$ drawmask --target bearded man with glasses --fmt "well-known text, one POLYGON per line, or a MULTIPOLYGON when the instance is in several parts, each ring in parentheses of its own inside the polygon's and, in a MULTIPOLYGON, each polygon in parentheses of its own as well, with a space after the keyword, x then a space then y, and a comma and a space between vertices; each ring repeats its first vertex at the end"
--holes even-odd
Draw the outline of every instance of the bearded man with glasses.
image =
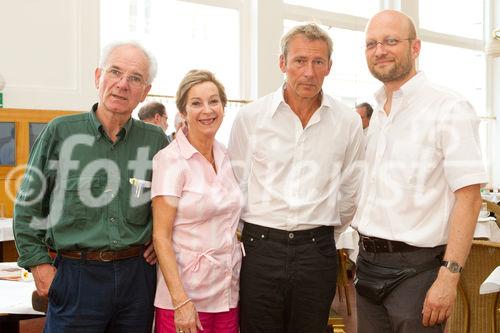
POLYGON ((369 69, 373 76, 383 83, 383 87, 375 94, 377 105, 372 116, 367 136, 366 161, 361 199, 352 225, 360 234, 360 252, 357 262, 357 275, 356 279, 358 326, 358 333, 423 332, 443 332, 446 319, 450 316, 461 271, 468 255, 481 203, 480 188, 487 180, 482 161, 478 133, 479 120, 471 105, 463 98, 427 81, 424 73, 416 70, 416 61, 421 49, 421 42, 417 36, 415 26, 409 17, 399 11, 387 10, 375 15, 368 23, 366 30, 366 58, 369 69))

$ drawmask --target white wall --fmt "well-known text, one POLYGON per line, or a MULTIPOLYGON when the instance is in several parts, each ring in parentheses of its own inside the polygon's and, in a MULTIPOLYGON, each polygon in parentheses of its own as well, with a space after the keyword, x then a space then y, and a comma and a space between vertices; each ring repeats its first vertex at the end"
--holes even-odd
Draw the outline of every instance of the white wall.
POLYGON ((94 70, 98 62, 100 46, 99 39, 99 0, 1 0, 0 5, 0 28, 1 34, 0 71, 6 82, 4 93, 4 108, 13 108, 83 110, 88 110, 91 104, 96 101, 96 90, 94 86, 94 70))
MULTIPOLYGON (((96 100, 96 91, 94 85, 94 70, 98 63, 100 46, 99 29, 99 0, 0 0, 0 11, 2 18, 0 22, 1 39, 0 60, 0 71, 7 83, 4 92, 4 107, 11 108, 87 110, 96 100)), ((278 43, 282 27, 281 23, 286 7, 281 1, 271 0, 251 0, 243 2, 243 7, 252 12, 252 20, 242 22, 243 54, 250 54, 250 57, 243 55, 243 76, 251 78, 250 85, 243 77, 243 97, 253 99, 275 90, 282 81, 283 77, 278 68, 278 43)), ((500 58, 489 60, 488 69, 492 86, 488 89, 488 104, 496 115, 496 135, 493 146, 494 154, 492 164, 493 186, 500 187, 500 58)), ((500 27, 500 2, 493 0, 488 0, 494 7, 488 20, 489 32, 494 27, 500 27)), ((382 1, 386 6, 395 7, 398 1, 392 0, 382 1)), ((408 0, 403 0, 402 5, 408 5, 408 0)), ((223 0, 212 0, 217 3, 223 0)))
MULTIPOLYGON (((489 60, 492 62, 487 65, 491 67, 491 86, 489 90, 490 95, 489 100, 493 111, 496 116, 496 130, 494 134, 493 147, 494 152, 492 162, 491 160, 493 180, 493 186, 500 189, 500 57, 489 60)), ((500 2, 495 0, 490 0, 492 5, 491 16, 489 19, 491 22, 489 31, 491 32, 494 28, 500 28, 500 2)))

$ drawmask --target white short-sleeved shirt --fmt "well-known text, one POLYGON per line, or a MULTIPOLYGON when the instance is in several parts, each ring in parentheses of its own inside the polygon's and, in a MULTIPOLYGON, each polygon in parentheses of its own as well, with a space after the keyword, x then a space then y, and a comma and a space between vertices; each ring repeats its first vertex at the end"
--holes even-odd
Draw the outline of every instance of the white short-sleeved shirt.
POLYGON ((382 110, 387 98, 384 89, 380 89, 376 95, 378 106, 372 117, 367 137, 365 173, 363 183, 361 200, 352 226, 364 235, 405 242, 414 246, 431 247, 447 243, 449 226, 448 220, 455 201, 454 191, 469 185, 486 183, 487 179, 482 160, 478 132, 479 120, 471 105, 461 97, 443 88, 430 84, 423 73, 420 72, 393 94, 392 107, 389 116, 382 110))
MULTIPOLYGON (((214 143, 214 155, 217 173, 213 169, 210 163, 191 145, 183 132, 179 131, 171 144, 156 154, 153 160, 152 196, 174 196, 179 198, 179 205, 173 227, 173 246, 176 256, 180 276, 186 293, 192 300, 198 311, 209 312, 221 312, 237 307, 239 296, 239 275, 242 257, 241 246, 236 237, 236 232, 241 210, 241 193, 234 177, 226 151, 218 142, 214 143)), ((166 309, 173 309, 171 297, 160 269, 158 268, 158 274, 155 306, 166 309)))

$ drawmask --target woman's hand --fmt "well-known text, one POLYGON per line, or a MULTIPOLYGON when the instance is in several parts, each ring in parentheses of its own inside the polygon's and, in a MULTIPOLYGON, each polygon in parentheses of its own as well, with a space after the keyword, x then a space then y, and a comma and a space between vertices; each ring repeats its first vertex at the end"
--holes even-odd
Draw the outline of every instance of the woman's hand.
POLYGON ((199 317, 194 304, 190 301, 176 310, 175 309, 174 316, 174 321, 177 332, 184 333, 195 333, 199 330, 203 330, 199 317))

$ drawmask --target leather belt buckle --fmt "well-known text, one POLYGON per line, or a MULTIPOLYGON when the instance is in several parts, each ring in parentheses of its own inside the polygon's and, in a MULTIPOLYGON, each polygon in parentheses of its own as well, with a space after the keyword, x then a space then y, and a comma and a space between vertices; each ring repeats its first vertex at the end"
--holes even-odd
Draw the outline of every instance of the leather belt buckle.
POLYGON ((105 262, 109 262, 113 260, 114 258, 114 254, 111 252, 101 251, 98 256, 99 260, 105 262))
POLYGON ((376 248, 375 241, 365 236, 361 236, 362 243, 363 249, 364 251, 369 252, 375 253, 376 252, 376 248))

